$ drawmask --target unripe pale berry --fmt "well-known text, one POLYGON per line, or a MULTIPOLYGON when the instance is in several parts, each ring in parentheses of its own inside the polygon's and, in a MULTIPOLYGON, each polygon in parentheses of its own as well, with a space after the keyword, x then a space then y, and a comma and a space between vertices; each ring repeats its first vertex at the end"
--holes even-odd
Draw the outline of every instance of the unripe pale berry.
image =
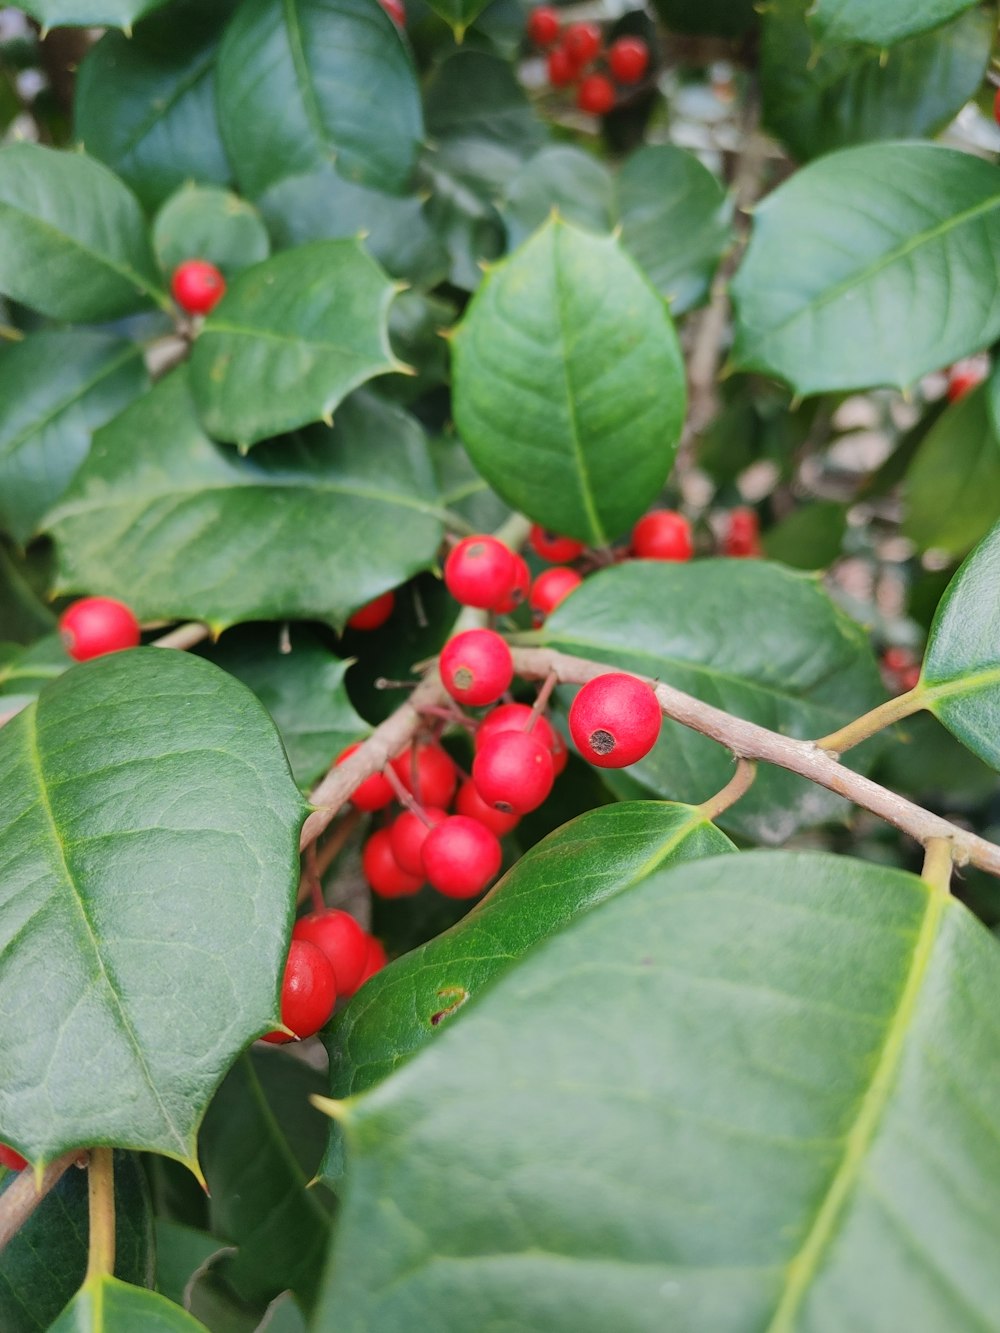
POLYGON ((649 50, 645 41, 638 37, 624 36, 611 43, 608 55, 609 66, 614 77, 618 82, 628 85, 639 82, 646 71, 649 61, 649 50))
POLYGON ((373 936, 368 936, 368 950, 364 970, 358 984, 358 990, 372 976, 386 966, 388 959, 385 949, 381 942, 373 936))
POLYGON ((0 1144, 0 1164, 12 1171, 20 1171, 26 1168, 28 1164, 26 1159, 6 1144, 0 1144))
POLYGON ((454 794, 458 779, 456 764, 441 746, 433 742, 416 745, 415 750, 412 746, 392 761, 392 767, 406 788, 423 807, 447 808, 454 794), (414 782, 414 766, 416 770, 416 779, 414 782))
POLYGON ((551 7, 541 6, 534 9, 530 12, 526 27, 527 33, 531 41, 542 47, 548 47, 557 39, 560 31, 560 19, 557 11, 551 7))
MULTIPOLYGON (((525 731, 534 711, 529 705, 521 703, 508 703, 496 706, 480 722, 475 734, 474 745, 477 751, 481 748, 485 741, 498 732, 511 730, 525 731)), ((530 733, 547 748, 552 749, 555 743, 555 732, 546 718, 540 714, 532 725, 530 733)))
POLYGON ((498 614, 508 615, 513 613, 528 597, 531 579, 530 571, 524 559, 518 553, 513 553, 514 571, 513 581, 508 594, 494 609, 498 614))
POLYGON ((567 566, 556 566, 540 573, 533 582, 530 593, 529 601, 536 625, 541 623, 550 612, 570 595, 583 581, 581 576, 578 572, 567 566))
POLYGON ((459 703, 474 706, 488 705, 496 701, 509 687, 513 678, 513 664, 509 648, 503 638, 492 630, 474 629, 459 633, 449 640, 442 651, 439 662, 440 675, 446 691, 459 703))
POLYGON ((549 82, 553 87, 564 87, 573 83, 577 75, 577 67, 570 55, 564 48, 560 46, 550 51, 547 60, 547 71, 549 82))
POLYGON ((140 641, 140 626, 129 607, 114 599, 102 597, 88 597, 75 602, 62 613, 57 624, 68 654, 77 661, 85 661, 108 653, 136 647, 140 641))
POLYGON ((623 673, 606 673, 585 684, 576 695, 569 713, 569 725, 573 740, 583 757, 598 767, 619 768, 635 763, 649 753, 658 738, 661 725, 661 711, 651 686, 633 676, 623 673))
POLYGON ((463 605, 484 609, 494 610, 508 598, 515 581, 514 553, 501 542, 489 535, 478 535, 463 539, 448 553, 444 568, 444 580, 451 595, 463 605))
MULTIPOLYGON (((394 796, 393 788, 381 773, 377 773, 364 780, 350 796, 351 803, 359 810, 370 812, 383 808, 391 802, 394 796)), ((336 766, 344 761, 359 748, 362 742, 356 742, 345 749, 336 760, 336 766)))
POLYGON ((598 25, 590 22, 577 22, 568 26, 565 32, 562 45, 568 56, 578 69, 587 64, 597 56, 601 47, 601 31, 598 25))
POLYGON ((547 748, 531 734, 520 731, 501 731, 488 738, 475 756, 472 773, 477 790, 485 802, 504 813, 526 814, 540 806, 549 794, 554 783, 554 768, 552 756, 547 748))
POLYGON ((373 891, 381 897, 392 898, 412 895, 422 887, 423 877, 409 873, 399 866, 392 852, 389 829, 384 828, 376 831, 370 836, 362 851, 362 872, 373 891))
POLYGON ((690 523, 683 515, 669 510, 655 510, 639 519, 633 528, 631 540, 631 552, 636 558, 672 561, 687 561, 692 557, 694 548, 690 523))
MULTIPOLYGON (((324 952, 314 944, 302 939, 292 939, 284 973, 281 994, 281 1022, 301 1039, 313 1035, 327 1022, 333 1011, 337 994, 333 967, 324 952)), ((264 1035, 263 1040, 277 1044, 282 1044, 292 1040, 286 1033, 276 1030, 264 1035)))
POLYGON ((339 909, 328 909, 320 912, 312 912, 302 917, 294 924, 292 940, 301 939, 313 944, 323 952, 333 968, 337 995, 345 997, 352 995, 359 985, 367 957, 368 935, 352 915, 339 909))
POLYGON ((395 594, 393 590, 389 590, 362 606, 347 619, 347 626, 352 629, 362 631, 372 631, 382 626, 391 616, 395 606, 395 594))
POLYGON ((174 271, 171 283, 171 292, 178 305, 188 313, 206 315, 221 301, 226 289, 226 284, 222 274, 213 264, 203 260, 191 259, 180 264, 174 271))
POLYGON ((529 540, 531 546, 539 557, 551 563, 560 564, 568 563, 582 554, 585 549, 585 544, 572 538, 558 535, 536 524, 531 529, 529 540))
POLYGON ((578 90, 577 105, 581 110, 596 115, 604 115, 611 111, 615 105, 616 95, 612 83, 602 74, 592 74, 583 79, 578 90))
POLYGON ((455 810, 457 814, 476 820, 483 824, 499 838, 511 832, 520 823, 520 815, 502 812, 484 802, 471 778, 464 781, 460 787, 455 802, 455 810))
POLYGON ((450 816, 430 832, 423 845, 423 869, 430 884, 444 895, 456 898, 467 898, 480 893, 499 871, 502 860, 502 851, 496 835, 480 822, 462 815, 450 816))
POLYGON ((400 814, 389 828, 391 849, 396 862, 406 872, 418 876, 424 872, 421 854, 423 845, 432 828, 449 817, 446 810, 427 806, 423 812, 431 822, 430 826, 413 811, 405 810, 400 814))

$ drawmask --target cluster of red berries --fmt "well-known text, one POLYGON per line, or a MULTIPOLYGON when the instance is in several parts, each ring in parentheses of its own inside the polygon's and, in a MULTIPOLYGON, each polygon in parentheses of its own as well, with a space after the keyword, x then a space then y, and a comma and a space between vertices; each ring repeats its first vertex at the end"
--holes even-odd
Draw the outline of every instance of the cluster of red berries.
POLYGON ((225 293, 226 287, 225 279, 217 267, 205 260, 189 259, 176 266, 171 281, 171 293, 175 301, 188 314, 207 315, 218 303, 225 293))
POLYGON ((888 689, 895 694, 901 694, 915 688, 920 678, 921 666, 918 656, 908 648, 900 646, 890 646, 884 650, 881 660, 883 678, 888 689))
POLYGON ((549 82, 554 87, 577 86, 577 104, 580 109, 595 115, 604 115, 613 109, 617 99, 614 81, 623 86, 635 85, 641 81, 649 68, 650 56, 648 44, 639 37, 623 36, 612 42, 605 54, 602 30, 596 23, 576 21, 563 29, 558 11, 550 7, 537 7, 530 12, 526 28, 530 41, 547 52, 547 67, 549 82), (602 55, 606 55, 607 74, 590 68, 602 55))
POLYGON ((280 1044, 314 1035, 330 1019, 338 998, 350 998, 387 960, 384 948, 375 937, 368 934, 349 913, 331 908, 309 913, 295 923, 282 982, 280 1007, 282 1024, 295 1036, 278 1029, 264 1035, 263 1041, 280 1044))

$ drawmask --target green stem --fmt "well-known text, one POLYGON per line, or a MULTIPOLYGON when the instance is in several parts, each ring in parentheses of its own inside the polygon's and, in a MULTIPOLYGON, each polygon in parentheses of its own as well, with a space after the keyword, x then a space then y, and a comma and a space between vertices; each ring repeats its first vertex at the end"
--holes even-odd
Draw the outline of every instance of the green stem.
POLYGON ((925 706, 926 693, 919 683, 915 688, 889 700, 836 731, 816 741, 817 746, 836 755, 840 755, 889 726, 918 711, 925 706))
POLYGON ((115 1259, 115 1208, 113 1150, 105 1147, 91 1148, 88 1169, 89 1221, 89 1256, 87 1274, 87 1280, 104 1275, 113 1275, 115 1259))
POLYGON ((921 875, 922 879, 933 888, 946 894, 950 892, 950 885, 954 862, 954 847, 950 838, 937 836, 928 838, 924 844, 924 860, 921 875))
POLYGON ((750 788, 755 778, 757 769, 756 762, 740 757, 737 761, 736 769, 731 779, 721 790, 697 807, 707 820, 714 820, 739 800, 750 788))

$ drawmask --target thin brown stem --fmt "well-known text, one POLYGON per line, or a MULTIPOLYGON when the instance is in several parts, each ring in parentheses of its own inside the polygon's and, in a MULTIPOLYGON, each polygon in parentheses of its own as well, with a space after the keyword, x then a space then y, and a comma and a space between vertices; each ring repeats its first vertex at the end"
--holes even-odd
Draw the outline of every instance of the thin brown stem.
POLYGON ((198 622, 190 622, 181 625, 164 635, 152 641, 148 646, 184 650, 195 646, 211 637, 211 632, 207 626, 198 622))
POLYGON ((317 873, 321 878, 326 873, 352 837, 362 817, 362 812, 356 809, 350 809, 341 820, 333 832, 317 850, 317 873))
POLYGON ((736 760, 736 769, 733 775, 723 788, 698 807, 707 819, 714 820, 739 800, 750 788, 756 776, 757 765, 755 761, 741 757, 736 760))
POLYGON ((36 1184, 34 1173, 30 1167, 23 1170, 17 1179, 12 1182, 0 1197, 0 1253, 27 1221, 72 1164, 86 1160, 86 1153, 79 1149, 75 1149, 54 1160, 45 1168, 40 1181, 36 1184))
MULTIPOLYGON (((391 764, 388 764, 383 771, 383 775, 392 788, 397 800, 404 808, 412 813, 429 828, 434 827, 434 822, 428 815, 422 806, 412 793, 404 784, 391 764)), ((415 788, 418 784, 418 774, 414 771, 412 779, 415 788)))
POLYGON ((89 1255, 87 1273, 88 1279, 103 1275, 113 1275, 115 1260, 115 1209, 113 1149, 105 1147, 91 1148, 88 1169, 89 1225, 89 1255))
POLYGON ((524 730, 530 734, 547 706, 552 693, 558 681, 557 673, 551 672, 546 678, 533 704, 531 715, 525 725, 524 730))

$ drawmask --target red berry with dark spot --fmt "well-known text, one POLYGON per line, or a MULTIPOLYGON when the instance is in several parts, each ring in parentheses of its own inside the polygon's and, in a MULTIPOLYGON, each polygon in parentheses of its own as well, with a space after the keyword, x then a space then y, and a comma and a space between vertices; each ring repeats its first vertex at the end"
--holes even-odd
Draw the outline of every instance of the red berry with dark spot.
POLYGON ((583 757, 596 766, 608 768, 620 768, 634 763, 650 752, 658 737, 661 725, 661 711, 651 686, 633 676, 623 673, 606 673, 585 684, 574 699, 569 715, 569 725, 573 740, 583 757))
MULTIPOLYGON (((474 745, 477 751, 481 748, 485 741, 498 732, 512 730, 525 732, 534 712, 530 706, 520 703, 501 704, 490 711, 481 721, 475 735, 474 745)), ((545 716, 538 715, 529 733, 551 750, 555 743, 555 733, 545 716)))
POLYGON ((730 513, 723 541, 723 553, 731 557, 759 557, 762 552, 759 536, 759 521, 755 511, 748 508, 737 508, 730 513))
POLYGON ((373 936, 368 936, 368 950, 364 970, 358 984, 358 990, 372 976, 386 966, 388 960, 385 948, 378 939, 373 936))
POLYGON ((577 67, 567 51, 562 47, 558 47, 548 53, 547 62, 547 73, 550 84, 554 87, 562 87, 570 85, 574 82, 577 76, 577 67))
MULTIPOLYGON (((284 973, 281 994, 281 1022, 301 1039, 311 1036, 324 1026, 333 1012, 337 993, 333 967, 324 952, 313 943, 300 939, 292 939, 284 973)), ((286 1033, 276 1030, 264 1035, 263 1040, 281 1045, 293 1039, 286 1033)))
POLYGON ((538 556, 550 563, 561 564, 568 563, 580 556, 585 549, 585 544, 572 538, 558 535, 538 525, 533 525, 529 537, 530 544, 538 556))
POLYGON ((422 887, 423 877, 406 872, 396 861, 392 851, 389 828, 376 830, 369 838, 362 851, 362 873, 375 893, 382 897, 393 898, 412 895, 422 887))
MULTIPOLYGON (((394 792, 388 781, 380 772, 364 780, 350 796, 351 803, 359 810, 370 812, 383 808, 391 802, 394 796, 394 792)), ((334 762, 338 765, 344 761, 360 747, 361 741, 347 747, 334 762)))
POLYGON ((26 1168, 28 1164, 27 1160, 13 1149, 4 1144, 0 1144, 0 1164, 12 1171, 20 1171, 26 1168))
POLYGON ((432 830, 423 845, 423 864, 425 875, 432 886, 446 896, 461 899, 478 895, 499 871, 502 860, 502 851, 496 835, 480 822, 462 815, 456 815, 448 818, 432 830))
POLYGON ((304 940, 314 945, 324 953, 333 968, 337 995, 345 997, 352 995, 360 983, 367 957, 368 947, 368 935, 352 915, 339 909, 329 909, 319 912, 312 912, 302 917, 294 924, 292 940, 304 940))
POLYGON ((404 810, 389 828, 391 850, 396 861, 404 871, 417 876, 423 875, 423 865, 421 857, 423 844, 432 828, 448 818, 447 810, 427 806, 423 812, 431 822, 430 826, 411 810, 404 810))
POLYGON ((577 103, 580 110, 596 115, 604 115, 611 111, 615 104, 616 96, 612 83, 602 74, 592 74, 583 79, 578 90, 577 103))
POLYGON ((669 510, 656 510, 643 516, 634 526, 631 539, 631 552, 636 558, 672 561, 686 561, 692 558, 694 548, 690 523, 683 515, 669 510))
POLYGON ((362 606, 347 619, 347 626, 352 629, 362 631, 371 631, 379 628, 388 621, 393 612, 395 605, 395 591, 389 590, 362 606))
POLYGON ((541 47, 551 46, 557 39, 560 31, 560 20, 557 11, 550 7, 542 6, 534 9, 530 12, 526 27, 528 35, 532 42, 541 47))
POLYGON ((439 666, 442 683, 450 695, 460 703, 472 706, 488 705, 496 701, 509 687, 513 678, 513 664, 509 648, 503 638, 492 630, 474 629, 459 633, 449 640, 440 655, 439 666))
POLYGON ((505 545, 491 536, 480 535, 467 538, 458 543, 449 553, 444 566, 444 579, 449 592, 461 604, 482 609, 494 610, 508 598, 514 585, 516 573, 513 552, 505 545))
POLYGON ((416 746, 415 755, 412 747, 392 761, 392 766, 406 788, 423 807, 447 808, 454 794, 458 779, 458 774, 454 761, 440 745, 432 742, 416 746), (414 782, 414 766, 416 770, 416 779, 414 782))
POLYGON ((206 261, 194 259, 183 262, 175 269, 171 283, 171 292, 178 305, 188 313, 206 315, 221 301, 226 289, 226 284, 222 274, 215 266, 206 261))
POLYGON ((645 73, 649 63, 649 50, 645 41, 636 37, 624 36, 613 42, 609 49, 608 60, 611 71, 615 79, 622 84, 629 85, 639 82, 645 73))
POLYGON ((601 49, 601 31, 598 25, 588 22, 577 22, 568 26, 565 32, 562 45, 573 64, 579 69, 595 58, 601 49))
POLYGON ((485 802, 504 813, 525 814, 539 807, 550 793, 554 780, 554 766, 551 753, 533 734, 520 731, 502 731, 488 738, 476 754, 473 765, 472 776, 479 794, 485 802))
POLYGON ((455 803, 456 813, 478 821, 483 824, 498 837, 504 836, 512 831, 521 820, 517 814, 502 812, 484 802, 472 779, 468 779, 460 786, 455 803))
POLYGON ((75 661, 84 661, 109 653, 136 647, 140 641, 140 625, 129 607, 117 600, 103 597, 88 597, 75 602, 62 613, 57 624, 67 652, 75 661))
POLYGON ((578 572, 567 566, 558 566, 544 571, 537 576, 532 585, 529 600, 535 624, 540 624, 550 612, 570 595, 583 581, 581 576, 578 572))
POLYGON ((511 614, 528 598, 531 579, 530 571, 523 557, 515 553, 513 557, 514 563, 514 575, 512 585, 507 596, 494 609, 498 614, 507 615, 511 614))

